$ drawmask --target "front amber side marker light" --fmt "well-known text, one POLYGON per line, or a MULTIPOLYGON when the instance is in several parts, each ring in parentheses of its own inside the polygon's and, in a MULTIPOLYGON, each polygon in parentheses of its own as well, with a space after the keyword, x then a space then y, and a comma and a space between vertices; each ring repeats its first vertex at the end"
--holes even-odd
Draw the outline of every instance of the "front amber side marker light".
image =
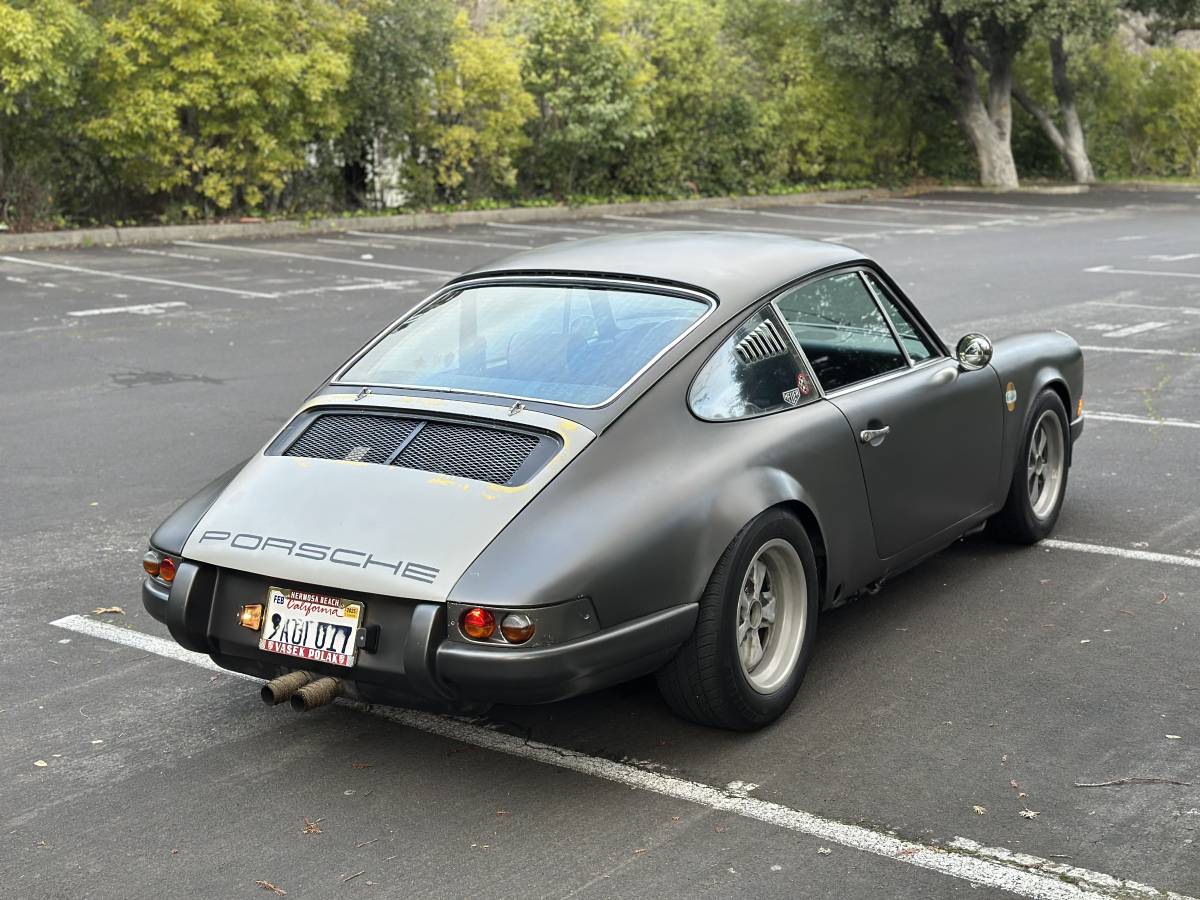
POLYGON ((263 621, 263 610, 264 608, 262 604, 252 604, 241 607, 238 618, 238 623, 243 627, 256 631, 260 629, 263 621))
POLYGON ((1078 401, 1077 408, 1077 413, 1076 418, 1082 417, 1084 410, 1084 401, 1081 396, 1078 401))
POLYGON ((518 644, 526 642, 532 637, 535 631, 535 626, 530 617, 522 614, 511 613, 505 616, 501 623, 501 631, 506 640, 514 644, 518 644))

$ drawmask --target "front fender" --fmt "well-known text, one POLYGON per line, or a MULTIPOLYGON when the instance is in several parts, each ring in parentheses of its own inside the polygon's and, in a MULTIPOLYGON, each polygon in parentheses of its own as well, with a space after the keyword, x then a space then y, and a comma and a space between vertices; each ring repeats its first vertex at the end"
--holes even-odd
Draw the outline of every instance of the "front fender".
MULTIPOLYGON (((1006 492, 1010 476, 1017 462, 1022 438, 1028 426, 1028 418, 1034 398, 1047 388, 1056 390, 1063 399, 1069 422, 1076 419, 1084 387, 1084 366, 1082 350, 1074 339, 1061 331, 1021 334, 995 342, 991 365, 998 375, 1003 391, 1011 384, 1016 394, 1015 407, 1005 415, 1001 477, 1002 489, 1006 492)), ((1068 464, 1071 456, 1070 443, 1068 439, 1068 464)))

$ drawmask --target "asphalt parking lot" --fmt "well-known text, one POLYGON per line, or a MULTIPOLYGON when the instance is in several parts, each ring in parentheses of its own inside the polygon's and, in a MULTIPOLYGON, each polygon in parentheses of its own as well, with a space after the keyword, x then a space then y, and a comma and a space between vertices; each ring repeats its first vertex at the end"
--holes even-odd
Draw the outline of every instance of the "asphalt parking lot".
POLYGON ((7 382, 0 396, 0 607, 7 618, 0 668, 0 896, 19 898, 268 897, 271 884, 290 897, 727 897, 1088 897, 1200 895, 1200 198, 1196 191, 1095 191, 1077 196, 932 193, 917 198, 520 225, 491 224, 399 234, 355 233, 298 239, 19 253, 0 256, 0 353, 7 382), (877 257, 950 343, 969 328, 1000 336, 1059 327, 1085 345, 1087 415, 1055 540, 1032 549, 965 540, 864 600, 822 616, 815 659, 795 705, 775 727, 747 736, 705 730, 672 717, 648 680, 550 707, 499 708, 477 721, 338 705, 307 715, 263 707, 252 684, 175 650, 138 601, 139 563, 149 532, 181 500, 262 445, 320 380, 371 335, 452 275, 515 249, 618 231, 712 227, 787 233, 848 243, 877 257))

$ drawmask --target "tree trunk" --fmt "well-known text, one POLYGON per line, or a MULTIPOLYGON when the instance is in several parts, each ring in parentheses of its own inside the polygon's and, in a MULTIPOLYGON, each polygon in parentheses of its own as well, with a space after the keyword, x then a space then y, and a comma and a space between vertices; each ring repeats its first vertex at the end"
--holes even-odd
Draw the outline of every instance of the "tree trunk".
POLYGON ((1073 180, 1079 184, 1094 184, 1095 178, 1086 147, 1084 136, 1067 70, 1067 55, 1060 35, 1050 40, 1053 87, 1063 120, 1063 128, 1060 130, 1050 113, 1015 83, 1012 91, 1018 101, 1037 121, 1066 164, 1073 180))
POLYGON ((1016 189, 1019 184, 1011 143, 1012 54, 1003 48, 994 48, 985 65, 989 74, 987 102, 983 99, 976 76, 971 51, 966 38, 966 27, 947 18, 942 21, 942 35, 950 57, 955 86, 956 117, 977 155, 981 184, 986 187, 1016 189))
POLYGON ((1068 58, 1061 35, 1056 35, 1050 42, 1053 86, 1063 120, 1064 146, 1061 152, 1075 182, 1081 184, 1094 184, 1095 177, 1086 147, 1085 139, 1067 69, 1068 58))

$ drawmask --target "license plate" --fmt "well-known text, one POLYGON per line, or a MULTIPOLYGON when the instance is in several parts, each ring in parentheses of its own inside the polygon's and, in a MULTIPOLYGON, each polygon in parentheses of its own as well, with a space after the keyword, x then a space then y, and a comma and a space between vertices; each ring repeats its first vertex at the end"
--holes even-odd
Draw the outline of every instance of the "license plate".
POLYGON ((348 667, 354 666, 356 656, 356 644, 364 607, 360 602, 303 591, 273 587, 268 588, 267 613, 258 645, 261 650, 304 660, 348 667))

